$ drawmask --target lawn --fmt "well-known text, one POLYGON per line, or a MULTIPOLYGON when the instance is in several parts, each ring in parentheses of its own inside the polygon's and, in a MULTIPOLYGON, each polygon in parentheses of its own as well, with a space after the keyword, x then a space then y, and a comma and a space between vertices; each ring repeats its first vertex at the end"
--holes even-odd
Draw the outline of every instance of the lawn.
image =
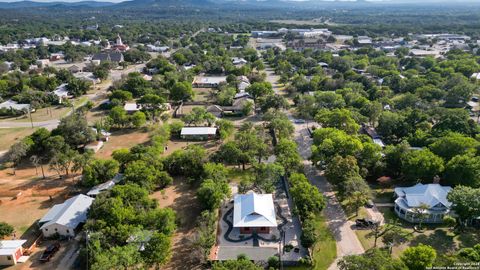
MULTIPOLYGON (((464 247, 471 247, 480 241, 480 234, 474 230, 471 231, 467 230, 459 235, 443 225, 426 225, 426 230, 422 233, 414 232, 412 224, 398 219, 393 211, 392 207, 377 207, 383 214, 386 222, 391 222, 395 220, 406 230, 410 232, 412 237, 410 241, 402 245, 394 247, 392 251, 394 257, 399 257, 402 252, 409 246, 416 246, 420 244, 430 245, 436 249, 438 254, 444 254, 455 251, 464 247)), ((355 230, 356 233, 365 250, 372 248, 375 240, 366 236, 370 233, 370 230, 355 230)), ((382 241, 379 239, 377 245, 382 246, 383 245, 382 241)))
MULTIPOLYGON (((31 114, 32 119, 31 120, 28 114, 16 117, 1 118, 2 121, 13 122, 31 122, 29 121, 38 122, 47 121, 59 119, 68 115, 72 111, 72 107, 66 107, 61 105, 57 105, 51 107, 38 109, 31 114)), ((89 100, 84 96, 77 99, 71 100, 74 107, 77 108, 83 105, 89 100)))
POLYGON ((195 94, 194 101, 198 102, 202 102, 211 101, 212 99, 212 90, 208 88, 194 88, 194 89, 195 94))
POLYGON ((0 136, 3 140, 0 140, 0 151, 4 151, 9 149, 11 145, 27 136, 31 135, 36 129, 37 128, 6 128, 4 129, 0 129, 0 136))
POLYGON ((335 240, 325 221, 324 215, 319 215, 321 216, 317 216, 316 223, 316 231, 318 238, 317 242, 313 248, 313 260, 314 264, 313 267, 307 266, 301 266, 291 267, 285 268, 292 270, 323 270, 327 269, 334 261, 337 255, 336 244, 335 240))
POLYGON ((247 179, 253 177, 253 172, 252 168, 249 168, 245 170, 235 167, 230 167, 229 170, 228 178, 230 182, 236 183, 240 183, 242 181, 240 180, 247 179))
POLYGON ((318 236, 318 240, 313 249, 313 253, 314 269, 318 270, 327 269, 335 259, 337 255, 336 248, 336 243, 334 238, 325 221, 325 218, 322 216, 318 216, 316 222, 316 232, 318 236))

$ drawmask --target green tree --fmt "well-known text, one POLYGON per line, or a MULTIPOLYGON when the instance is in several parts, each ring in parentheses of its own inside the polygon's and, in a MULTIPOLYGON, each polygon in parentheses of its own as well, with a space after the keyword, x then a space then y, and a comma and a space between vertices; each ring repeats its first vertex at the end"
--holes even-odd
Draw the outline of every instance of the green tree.
POLYGON ((291 188, 290 190, 292 198, 295 203, 295 207, 299 214, 302 219, 306 218, 311 214, 315 214, 320 212, 325 206, 325 200, 323 196, 316 187, 310 184, 307 179, 303 174, 292 174, 290 178, 291 188))
POLYGON ((118 161, 114 160, 93 160, 87 164, 83 171, 83 175, 82 180, 83 185, 90 187, 110 180, 118 173, 119 169, 119 165, 118 161))
POLYGON ((13 166, 12 165, 13 171, 13 175, 17 174, 16 173, 16 168, 20 162, 27 154, 29 150, 30 146, 25 140, 22 140, 12 145, 6 155, 8 161, 12 162, 13 166))
POLYGON ((217 209, 220 205, 222 201, 230 195, 230 188, 227 182, 223 181, 216 182, 211 179, 206 179, 201 185, 197 191, 197 195, 200 201, 205 208, 211 210, 217 209))
POLYGON ((263 270, 264 268, 260 266, 257 265, 244 256, 238 256, 240 257, 236 260, 230 260, 222 262, 217 262, 213 264, 212 270, 263 270))
POLYGON ((256 82, 247 87, 246 92, 248 92, 256 102, 259 97, 275 94, 272 88, 272 85, 268 82, 256 82))
POLYGON ((84 95, 85 95, 90 88, 91 87, 91 83, 87 82, 87 81, 74 78, 70 79, 66 87, 67 90, 72 96, 77 97, 84 95))
POLYGON ((171 256, 171 237, 163 234, 163 233, 154 232, 150 240, 146 243, 145 248, 142 253, 141 253, 147 265, 156 267, 157 268, 167 262, 171 256))
POLYGON ((281 139, 274 148, 274 152, 276 156, 276 162, 280 164, 284 167, 286 173, 289 174, 301 170, 303 166, 301 157, 297 150, 297 144, 293 141, 286 139, 281 139))
POLYGON ((450 184, 455 185, 463 185, 478 188, 480 187, 480 157, 472 154, 468 154, 464 155, 459 155, 455 156, 446 164, 444 173, 444 177, 446 181, 450 184))
POLYGON ((360 169, 357 164, 357 160, 352 156, 347 156, 344 158, 340 156, 335 156, 328 164, 325 171, 325 176, 328 180, 330 182, 337 186, 348 180, 350 178, 360 176, 360 169))
POLYGON ((193 91, 191 83, 187 82, 176 82, 170 90, 170 98, 175 101, 185 101, 193 99, 195 95, 194 91, 193 91))
POLYGON ((2 239, 7 236, 11 235, 14 231, 14 227, 9 224, 5 222, 0 222, 0 239, 2 239))
POLYGON ((346 205, 349 206, 355 210, 355 216, 358 216, 358 212, 360 207, 366 204, 370 198, 370 194, 368 192, 360 191, 355 191, 348 195, 350 196, 346 199, 346 205))
POLYGON ((143 112, 139 111, 138 111, 131 115, 130 120, 132 124, 135 128, 139 128, 146 124, 146 116, 143 112))
POLYGON ((405 117, 397 113, 388 111, 384 111, 380 116, 378 122, 377 132, 382 136, 387 143, 398 143, 409 134, 411 128, 406 121, 405 117))
POLYGON ((336 128, 344 131, 348 134, 355 134, 359 131, 360 127, 353 118, 350 110, 344 109, 335 109, 331 110, 323 109, 316 114, 315 119, 322 127, 327 127, 336 128))
POLYGON ((90 142, 95 140, 95 134, 93 130, 89 127, 87 121, 86 116, 78 113, 74 113, 70 115, 61 119, 59 124, 57 128, 52 131, 53 136, 57 135, 61 135, 64 139, 66 143, 73 147, 76 147, 80 145, 84 145, 90 142))
POLYGON ((316 232, 316 222, 314 217, 310 216, 302 221, 302 234, 300 239, 301 241, 301 245, 306 248, 310 248, 311 247, 316 243, 318 236, 316 232))
POLYGON ((448 161, 452 158, 457 155, 461 155, 470 152, 475 152, 480 143, 474 139, 466 136, 459 133, 449 133, 444 136, 438 139, 433 143, 429 147, 433 153, 441 157, 446 161, 448 161))
POLYGON ((275 186, 279 181, 281 176, 285 173, 284 169, 281 165, 274 163, 259 163, 254 166, 255 176, 254 183, 256 187, 263 191, 267 193, 271 193, 275 191, 275 186))
POLYGON ((475 189, 470 187, 462 186, 456 186, 453 190, 448 193, 447 197, 448 201, 452 203, 451 208, 458 216, 459 225, 463 227, 467 225, 468 221, 479 216, 480 216, 480 201, 477 199, 480 198, 480 188, 475 189))
POLYGON ((221 139, 224 140, 228 138, 235 130, 235 128, 232 122, 228 120, 222 119, 220 119, 215 121, 215 123, 218 128, 220 136, 221 139))
POLYGON ((403 262, 397 259, 392 258, 386 251, 379 249, 371 249, 360 255, 351 255, 343 257, 339 262, 338 266, 340 270, 362 270, 366 269, 373 270, 384 270, 389 269, 402 270, 406 270, 408 269, 403 262))
POLYGON ((405 264, 409 270, 423 270, 429 267, 432 267, 437 255, 436 251, 430 246, 421 244, 415 247, 410 247, 406 249, 403 253, 400 258, 405 264))
POLYGON ((442 159, 434 154, 428 149, 423 149, 421 150, 415 150, 407 152, 401 159, 402 172, 407 178, 411 180, 415 180, 432 181, 435 176, 439 175, 443 172, 444 168, 444 163, 442 159))

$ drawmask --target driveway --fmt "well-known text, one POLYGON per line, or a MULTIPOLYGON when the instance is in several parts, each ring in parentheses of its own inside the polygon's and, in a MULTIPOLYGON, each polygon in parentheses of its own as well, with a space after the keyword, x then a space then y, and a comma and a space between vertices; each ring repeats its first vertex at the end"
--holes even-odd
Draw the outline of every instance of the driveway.
POLYGON ((342 208, 333 191, 333 188, 323 175, 314 167, 308 159, 310 155, 310 147, 312 143, 312 139, 310 138, 305 124, 298 125, 295 125, 295 139, 299 147, 299 151, 304 159, 305 172, 307 177, 313 185, 315 185, 323 194, 328 201, 324 210, 324 214, 326 218, 328 226, 333 234, 337 244, 337 258, 333 264, 329 267, 329 270, 337 269, 337 263, 340 258, 344 256, 364 253, 364 250, 353 229, 352 231, 353 222, 349 221, 342 208))
MULTIPOLYGON (((313 166, 309 160, 311 153, 311 146, 313 142, 309 135, 307 128, 307 124, 294 124, 295 128, 294 138, 298 145, 298 150, 304 160, 305 173, 310 182, 318 188, 323 194, 327 200, 327 203, 324 212, 329 228, 333 234, 336 241, 337 251, 337 258, 334 262, 328 269, 333 270, 338 269, 337 264, 338 260, 344 256, 364 253, 364 250, 354 231, 352 230, 353 222, 348 221, 344 211, 337 199, 330 184, 323 175, 313 166)), ((272 84, 274 90, 278 95, 279 86, 278 82, 279 76, 275 74, 273 70, 266 63, 266 72, 267 76, 266 80, 272 84)), ((291 112, 287 112, 289 119, 293 120, 294 118, 291 112)))

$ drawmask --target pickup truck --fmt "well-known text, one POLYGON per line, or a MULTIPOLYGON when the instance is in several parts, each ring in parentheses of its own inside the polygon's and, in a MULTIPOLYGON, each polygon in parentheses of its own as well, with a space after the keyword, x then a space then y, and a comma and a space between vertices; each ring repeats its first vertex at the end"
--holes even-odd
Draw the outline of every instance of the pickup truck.
POLYGON ((39 260, 42 262, 46 262, 50 261, 50 260, 59 249, 60 247, 60 245, 57 241, 56 243, 49 245, 42 254, 39 260))

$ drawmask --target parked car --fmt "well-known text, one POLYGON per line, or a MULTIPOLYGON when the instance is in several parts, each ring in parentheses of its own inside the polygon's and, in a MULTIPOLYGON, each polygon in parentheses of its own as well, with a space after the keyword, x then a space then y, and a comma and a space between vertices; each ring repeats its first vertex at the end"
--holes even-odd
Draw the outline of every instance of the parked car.
POLYGON ((60 244, 57 242, 55 242, 55 243, 48 246, 42 254, 39 260, 42 262, 46 262, 50 261, 50 260, 60 248, 60 244))
POLYGON ((365 207, 369 208, 373 208, 375 206, 373 201, 372 200, 368 200, 365 205, 365 207))
POLYGON ((306 122, 305 120, 301 119, 296 119, 295 118, 294 123, 298 124, 302 124, 306 122))
POLYGON ((368 219, 356 219, 355 222, 356 227, 362 229, 366 229, 373 228, 373 227, 378 225, 378 222, 368 219))

